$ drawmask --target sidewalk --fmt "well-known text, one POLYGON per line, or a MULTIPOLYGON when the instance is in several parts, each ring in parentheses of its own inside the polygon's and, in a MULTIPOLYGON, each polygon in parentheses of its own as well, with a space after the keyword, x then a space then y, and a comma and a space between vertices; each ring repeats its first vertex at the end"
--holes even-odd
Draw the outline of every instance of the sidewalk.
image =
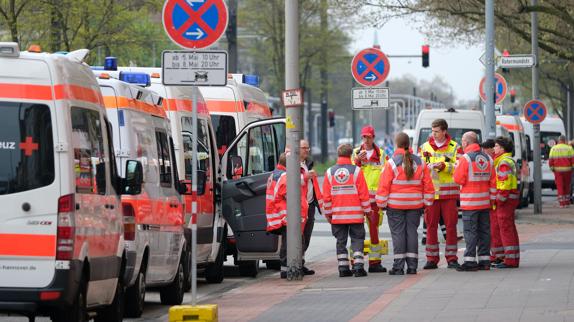
MULTIPOLYGON (((318 274, 305 277, 304 281, 290 282, 279 279, 278 274, 268 276, 255 283, 229 292, 207 302, 219 304, 219 321, 450 321, 557 321, 574 320, 574 233, 574 208, 560 209, 544 204, 543 215, 533 215, 531 209, 521 210, 518 215, 518 228, 521 240, 521 265, 519 269, 472 272, 458 272, 445 268, 444 259, 437 271, 421 271, 415 276, 390 276, 386 274, 371 274, 364 278, 338 278, 335 256, 325 256, 311 265, 318 274)), ((424 248, 419 247, 420 257, 419 269, 424 265, 424 248)), ((458 246, 460 259, 465 245, 463 241, 458 246)), ((391 266, 391 259, 386 256, 384 264, 387 268, 391 266)))

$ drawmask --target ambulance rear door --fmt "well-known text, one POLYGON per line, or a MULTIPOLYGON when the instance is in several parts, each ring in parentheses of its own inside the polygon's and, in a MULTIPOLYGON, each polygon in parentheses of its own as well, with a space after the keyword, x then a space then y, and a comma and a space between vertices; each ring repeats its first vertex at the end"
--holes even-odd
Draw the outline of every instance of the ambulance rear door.
POLYGON ((285 118, 276 118, 253 122, 244 127, 232 143, 222 158, 221 176, 222 182, 222 209, 224 218, 234 233, 237 248, 240 259, 274 259, 278 256, 279 244, 277 235, 271 234, 266 231, 267 224, 265 210, 267 180, 277 164, 280 155, 285 149, 285 118))

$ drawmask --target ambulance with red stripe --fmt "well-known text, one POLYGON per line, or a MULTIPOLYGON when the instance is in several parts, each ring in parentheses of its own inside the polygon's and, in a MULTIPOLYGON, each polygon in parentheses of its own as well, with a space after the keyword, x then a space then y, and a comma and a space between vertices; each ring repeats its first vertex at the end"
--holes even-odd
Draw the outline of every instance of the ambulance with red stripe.
POLYGON ((89 67, 82 62, 89 51, 84 49, 62 55, 37 52, 20 52, 17 43, 0 43, 0 197, 0 311, 21 313, 29 316, 48 315, 55 321, 88 321, 88 311, 97 313, 96 321, 121 321, 123 316, 124 274, 126 263, 121 207, 119 193, 125 189, 139 189, 138 184, 131 182, 123 183, 117 175, 111 128, 97 81, 89 67))
POLYGON ((118 168, 128 171, 120 171, 120 177, 131 178, 136 167, 133 160, 138 160, 142 164, 143 182, 142 189, 138 191, 124 191, 122 197, 122 208, 124 219, 124 238, 127 251, 127 289, 125 298, 126 315, 130 317, 139 317, 143 312, 146 288, 153 288, 159 290, 162 304, 177 305, 182 303, 185 290, 185 272, 188 268, 189 250, 185 242, 184 229, 183 204, 179 192, 181 187, 169 120, 162 105, 164 102, 162 97, 143 87, 151 85, 149 75, 141 73, 119 73, 119 80, 112 78, 107 73, 95 72, 98 76, 98 80, 109 119, 113 127, 113 137, 118 168))

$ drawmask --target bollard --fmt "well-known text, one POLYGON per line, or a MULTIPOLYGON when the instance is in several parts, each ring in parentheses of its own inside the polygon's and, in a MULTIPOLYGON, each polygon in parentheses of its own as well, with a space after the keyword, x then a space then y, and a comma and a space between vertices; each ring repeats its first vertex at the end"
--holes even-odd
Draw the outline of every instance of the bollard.
POLYGON ((218 322, 218 308, 216 304, 206 304, 204 305, 195 305, 197 306, 186 305, 174 306, 169 309, 169 322, 185 322, 189 321, 200 322, 218 322))

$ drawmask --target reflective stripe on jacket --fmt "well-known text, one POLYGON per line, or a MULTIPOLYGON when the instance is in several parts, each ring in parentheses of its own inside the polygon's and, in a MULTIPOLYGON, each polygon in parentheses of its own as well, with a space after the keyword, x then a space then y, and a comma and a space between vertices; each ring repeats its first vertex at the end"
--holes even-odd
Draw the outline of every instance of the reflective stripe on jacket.
POLYGON ((326 171, 323 185, 323 203, 325 216, 330 217, 332 224, 345 224, 364 223, 364 214, 371 211, 368 188, 363 174, 360 168, 352 164, 350 158, 344 158, 340 157, 335 165, 331 167, 326 171))
POLYGON ((460 195, 460 208, 464 210, 472 210, 489 209, 492 203, 496 198, 496 176, 494 168, 494 161, 486 153, 482 152, 478 144, 471 144, 465 150, 466 154, 460 159, 454 173, 454 181, 461 186, 460 195))
POLYGON ((364 175, 369 192, 370 202, 373 203, 375 202, 374 198, 377 190, 379 181, 380 175, 384 166, 386 157, 383 149, 381 149, 374 144, 374 152, 367 162, 363 162, 357 158, 357 154, 358 155, 363 146, 354 149, 353 154, 351 159, 354 164, 360 167, 364 175), (378 150, 378 156, 376 152, 377 152, 378 150))
MULTIPOLYGON (((266 197, 266 207, 267 231, 272 231, 287 225, 287 176, 286 169, 283 165, 278 165, 270 176, 267 182, 266 197)), ((306 185, 304 181, 304 174, 301 175, 302 180, 301 195, 301 213, 302 227, 306 223, 308 204, 306 198, 306 185)))
POLYGON ((497 201, 505 202, 509 199, 513 199, 518 200, 517 179, 517 173, 515 163, 512 158, 511 153, 505 153, 496 157, 494 162, 496 174, 497 201))
POLYGON ((459 199, 459 186, 454 182, 453 177, 454 167, 457 157, 461 156, 462 154, 458 145, 455 141, 451 140, 440 148, 435 149, 428 141, 422 145, 420 157, 429 165, 436 164, 444 164, 444 168, 441 172, 436 169, 431 169, 431 174, 435 191, 435 199, 459 199))
POLYGON ((403 161, 405 152, 404 149, 397 149, 392 158, 387 161, 381 176, 376 196, 376 200, 378 207, 383 208, 387 207, 398 209, 421 209, 424 205, 431 206, 434 199, 434 189, 429 169, 425 164, 417 155, 411 154, 413 163, 414 174, 412 178, 408 179, 404 170, 403 161))
POLYGON ((551 170, 555 172, 566 172, 574 170, 574 150, 569 144, 559 143, 552 147, 550 151, 548 164, 551 170))

